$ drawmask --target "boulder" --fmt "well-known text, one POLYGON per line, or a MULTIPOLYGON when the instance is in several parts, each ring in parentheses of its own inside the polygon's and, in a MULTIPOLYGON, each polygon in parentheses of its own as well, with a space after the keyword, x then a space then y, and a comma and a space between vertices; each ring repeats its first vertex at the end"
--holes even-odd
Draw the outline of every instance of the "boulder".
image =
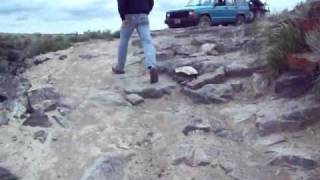
POLYGON ((136 105, 140 104, 144 102, 144 98, 136 94, 129 94, 125 96, 125 99, 131 103, 132 105, 136 105))
POLYGON ((228 101, 233 98, 233 91, 231 86, 230 85, 222 84, 215 85, 211 84, 208 84, 201 88, 196 90, 192 90, 192 89, 186 87, 182 89, 182 92, 186 95, 190 97, 195 103, 214 104, 226 103, 228 101))
POLYGON ((52 124, 49 120, 48 116, 42 112, 38 110, 34 110, 36 111, 33 111, 29 118, 27 118, 27 120, 23 122, 23 124, 24 126, 39 127, 47 128, 52 126, 52 124))
POLYGON ((21 178, 19 178, 13 174, 8 170, 4 168, 0 167, 0 179, 3 180, 18 180, 21 178))
POLYGON ((46 111, 44 112, 55 110, 60 103, 60 96, 56 89, 52 87, 45 87, 37 89, 31 91, 28 93, 28 97, 29 103, 32 109, 33 110, 37 110, 46 111))
POLYGON ((295 98, 301 96, 311 89, 313 85, 313 81, 312 76, 306 73, 299 71, 291 71, 284 74, 276 81, 275 88, 275 92, 279 97, 286 98, 295 98))
POLYGON ((208 73, 200 76, 196 79, 188 83, 187 86, 192 89, 198 89, 208 84, 219 84, 223 83, 226 79, 226 77, 225 72, 223 67, 222 67, 218 69, 213 73, 208 73))
POLYGON ((113 152, 109 152, 100 156, 94 163, 91 167, 87 169, 81 178, 81 180, 123 180, 123 179, 125 175, 125 170, 127 165, 131 160, 133 156, 133 154, 122 154, 113 152))

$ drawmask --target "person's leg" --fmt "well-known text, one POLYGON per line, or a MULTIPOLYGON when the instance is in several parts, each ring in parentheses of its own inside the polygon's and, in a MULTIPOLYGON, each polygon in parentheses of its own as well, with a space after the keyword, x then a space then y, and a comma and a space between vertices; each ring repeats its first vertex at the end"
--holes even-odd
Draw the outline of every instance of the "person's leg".
POLYGON ((137 30, 143 47, 145 56, 145 64, 146 68, 150 69, 152 68, 156 68, 156 63, 157 65, 156 58, 156 53, 155 48, 152 42, 151 32, 150 31, 148 19, 147 15, 141 15, 140 18, 139 22, 137 26, 137 30))
POLYGON ((135 28, 133 23, 129 21, 129 22, 126 26, 122 26, 120 32, 120 43, 118 49, 118 63, 115 69, 120 72, 124 72, 125 65, 127 56, 128 46, 129 41, 132 34, 135 28))

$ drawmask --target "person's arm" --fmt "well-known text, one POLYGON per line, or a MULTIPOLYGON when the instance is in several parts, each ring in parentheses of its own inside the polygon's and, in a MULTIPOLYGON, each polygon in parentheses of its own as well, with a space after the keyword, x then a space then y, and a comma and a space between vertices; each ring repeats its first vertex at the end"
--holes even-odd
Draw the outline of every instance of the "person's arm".
POLYGON ((149 0, 149 13, 150 13, 154 6, 154 0, 149 0))
POLYGON ((126 11, 126 7, 127 5, 126 0, 118 0, 118 9, 120 16, 123 21, 125 20, 126 11))

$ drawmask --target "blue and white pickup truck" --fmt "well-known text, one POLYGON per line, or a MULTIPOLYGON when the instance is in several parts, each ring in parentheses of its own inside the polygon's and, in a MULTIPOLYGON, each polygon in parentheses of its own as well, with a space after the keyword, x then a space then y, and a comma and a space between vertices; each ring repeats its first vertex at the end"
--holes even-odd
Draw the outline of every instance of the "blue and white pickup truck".
MULTIPOLYGON (((255 13, 252 6, 252 1, 258 1, 256 0, 250 0, 250 2, 246 0, 190 0, 186 6, 180 9, 166 12, 166 18, 165 23, 171 28, 183 27, 192 26, 202 26, 221 25, 234 24, 239 25, 244 23, 253 21, 255 17, 255 13)), ((266 4, 260 4, 264 6, 266 4)))

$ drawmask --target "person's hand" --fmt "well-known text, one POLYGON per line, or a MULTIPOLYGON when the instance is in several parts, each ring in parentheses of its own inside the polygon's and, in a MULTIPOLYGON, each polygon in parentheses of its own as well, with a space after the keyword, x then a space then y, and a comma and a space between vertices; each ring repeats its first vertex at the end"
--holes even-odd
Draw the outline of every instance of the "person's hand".
POLYGON ((129 23, 127 19, 126 19, 122 21, 122 27, 127 27, 129 23))

